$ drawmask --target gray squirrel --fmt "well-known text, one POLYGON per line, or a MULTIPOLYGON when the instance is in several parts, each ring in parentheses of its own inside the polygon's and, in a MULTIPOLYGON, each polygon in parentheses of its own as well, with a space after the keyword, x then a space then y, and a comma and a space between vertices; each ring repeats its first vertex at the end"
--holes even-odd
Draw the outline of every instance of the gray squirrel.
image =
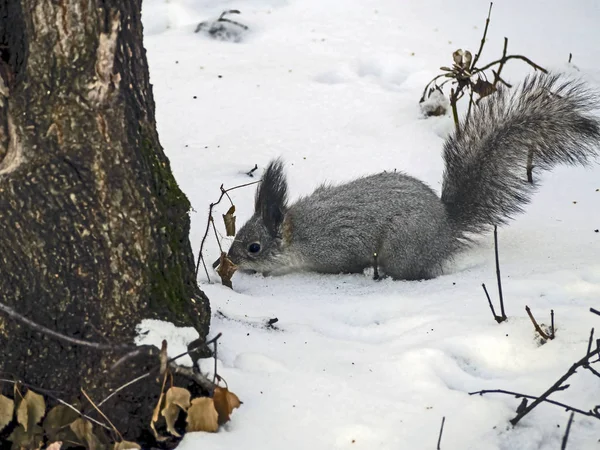
POLYGON ((538 74, 527 77, 514 92, 500 86, 498 92, 481 100, 469 121, 461 124, 460 131, 447 138, 442 149, 445 165, 441 198, 428 186, 415 178, 399 172, 385 172, 368 176, 340 185, 322 185, 310 195, 288 205, 286 180, 281 159, 270 162, 256 193, 254 214, 237 234, 227 256, 240 270, 274 275, 297 271, 314 271, 324 273, 359 273, 377 263, 378 269, 394 279, 416 280, 436 277, 441 273, 443 264, 470 242, 469 235, 483 233, 491 226, 503 224, 528 203, 536 186, 524 179, 528 160, 538 169, 549 170, 557 163, 585 165, 598 155, 600 139, 600 120, 591 113, 598 105, 598 97, 581 83, 555 75, 538 74))

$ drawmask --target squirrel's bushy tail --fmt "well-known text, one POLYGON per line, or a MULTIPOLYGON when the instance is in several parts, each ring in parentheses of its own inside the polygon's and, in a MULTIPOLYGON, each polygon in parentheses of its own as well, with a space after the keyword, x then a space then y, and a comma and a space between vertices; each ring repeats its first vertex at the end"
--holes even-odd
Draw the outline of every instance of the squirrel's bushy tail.
POLYGON ((535 170, 548 169, 557 164, 585 164, 599 154, 600 138, 600 120, 591 113, 600 103, 597 94, 589 90, 581 83, 565 79, 558 75, 536 74, 525 79, 521 85, 512 91, 502 87, 495 93, 481 101, 467 124, 461 124, 460 132, 449 138, 444 145, 443 155, 446 167, 443 179, 442 200, 446 207, 450 219, 461 237, 467 232, 481 232, 489 225, 502 225, 528 203, 536 185, 527 181, 527 167, 530 160, 535 170))

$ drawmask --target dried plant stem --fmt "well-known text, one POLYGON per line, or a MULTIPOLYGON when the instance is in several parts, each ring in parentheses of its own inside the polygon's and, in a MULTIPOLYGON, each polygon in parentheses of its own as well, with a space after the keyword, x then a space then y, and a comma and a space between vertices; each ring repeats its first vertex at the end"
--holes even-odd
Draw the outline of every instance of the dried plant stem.
MULTIPOLYGON (((477 395, 494 394, 494 393, 510 395, 514 396, 518 398, 525 398, 534 400, 538 400, 541 398, 534 396, 511 391, 504 390, 500 389, 494 390, 484 390, 472 392, 469 392, 469 395, 477 395)), ((599 415, 596 415, 594 411, 585 411, 568 405, 560 402, 545 398, 540 401, 564 408, 565 410, 572 411, 585 416, 594 417, 600 419, 599 415)), ((524 407, 523 411, 527 410, 528 407, 524 407)), ((516 422, 512 424, 516 426, 516 422)))
MULTIPOLYGON (((594 351, 589 353, 571 366, 567 372, 562 376, 545 392, 514 418, 510 421, 512 425, 516 425, 519 421, 539 404, 545 401, 549 401, 548 396, 559 390, 566 389, 562 387, 563 383, 576 372, 577 369, 586 365, 591 357, 600 354, 600 347, 594 351)), ((582 412, 571 407, 567 407, 570 409, 581 414, 591 416, 600 419, 600 415, 596 411, 582 412)))
POLYGON ((444 427, 445 421, 445 415, 442 419, 441 425, 438 438, 437 446, 437 450, 441 450, 441 443, 442 435, 444 427))
POLYGON ((123 437, 122 435, 110 420, 99 408, 92 400, 88 395, 82 387, 81 390, 82 393, 98 413, 109 423, 113 430, 120 439, 120 441, 123 441, 123 437))
POLYGON ((490 2, 490 4, 483 34, 480 44, 480 46, 473 60, 470 69, 471 73, 472 72, 476 65, 479 59, 486 41, 487 33, 490 21, 492 8, 493 6, 493 2, 490 2))
POLYGON ((212 212, 213 214, 213 208, 219 204, 222 200, 224 196, 228 196, 228 193, 234 190, 256 184, 260 182, 260 180, 248 183, 247 183, 230 188, 226 189, 223 188, 223 185, 220 186, 221 194, 217 201, 209 205, 209 210, 207 222, 204 235, 203 236, 196 264, 195 272, 195 276, 198 276, 199 267, 201 262, 205 265, 204 266, 208 281, 210 282, 210 277, 208 271, 204 262, 203 253, 204 246, 210 229, 211 223, 213 220, 212 212))
POLYGON ((501 318, 504 320, 508 319, 505 313, 503 297, 501 278, 500 269, 499 258, 498 241, 497 230, 497 226, 494 226, 494 243, 495 253, 496 273, 497 277, 499 298, 501 311, 501 318))
POLYGON ((566 450, 569 435, 571 427, 574 417, 574 412, 572 412, 569 418, 563 439, 562 441, 561 450, 566 450))
POLYGON ((552 338, 546 334, 541 328, 533 316, 533 315, 529 307, 526 304, 525 309, 535 329, 538 333, 543 339, 548 340, 552 338))
POLYGON ((124 344, 105 344, 78 339, 67 336, 52 330, 37 323, 25 317, 6 305, 0 302, 0 310, 9 316, 9 317, 27 325, 33 329, 41 333, 71 344, 89 347, 99 350, 134 349, 136 346, 124 344))

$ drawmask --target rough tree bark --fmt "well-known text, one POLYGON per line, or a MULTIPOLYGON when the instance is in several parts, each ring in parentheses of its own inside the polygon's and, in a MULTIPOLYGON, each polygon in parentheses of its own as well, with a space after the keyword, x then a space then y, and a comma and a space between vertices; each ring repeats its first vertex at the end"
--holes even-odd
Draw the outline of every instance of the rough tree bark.
MULTIPOLYGON (((159 142, 155 124, 155 108, 142 39, 141 0, 0 0, 0 301, 35 322, 68 336, 99 342, 132 343, 136 325, 143 318, 165 319, 181 326, 194 326, 203 338, 207 335, 210 315, 208 301, 195 282, 193 257, 189 241, 189 202, 177 186, 159 142)), ((116 374, 108 370, 121 354, 68 345, 0 314, 0 378, 19 379, 43 389, 53 391, 66 400, 74 400, 82 387, 98 402, 117 386, 157 363, 145 356, 130 361, 116 374)), ((122 433, 133 438, 146 426, 159 389, 135 387, 103 406, 122 433), (139 413, 145 415, 139 423, 130 418, 139 413)), ((12 386, 0 382, 3 391, 12 393, 12 386)))

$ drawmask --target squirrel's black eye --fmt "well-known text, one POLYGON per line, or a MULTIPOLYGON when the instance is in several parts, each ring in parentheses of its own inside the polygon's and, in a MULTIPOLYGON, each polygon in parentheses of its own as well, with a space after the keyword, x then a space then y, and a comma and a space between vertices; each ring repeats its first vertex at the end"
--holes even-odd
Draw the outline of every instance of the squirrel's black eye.
POLYGON ((261 247, 259 243, 253 243, 248 246, 248 251, 251 253, 257 253, 260 251, 261 247))

